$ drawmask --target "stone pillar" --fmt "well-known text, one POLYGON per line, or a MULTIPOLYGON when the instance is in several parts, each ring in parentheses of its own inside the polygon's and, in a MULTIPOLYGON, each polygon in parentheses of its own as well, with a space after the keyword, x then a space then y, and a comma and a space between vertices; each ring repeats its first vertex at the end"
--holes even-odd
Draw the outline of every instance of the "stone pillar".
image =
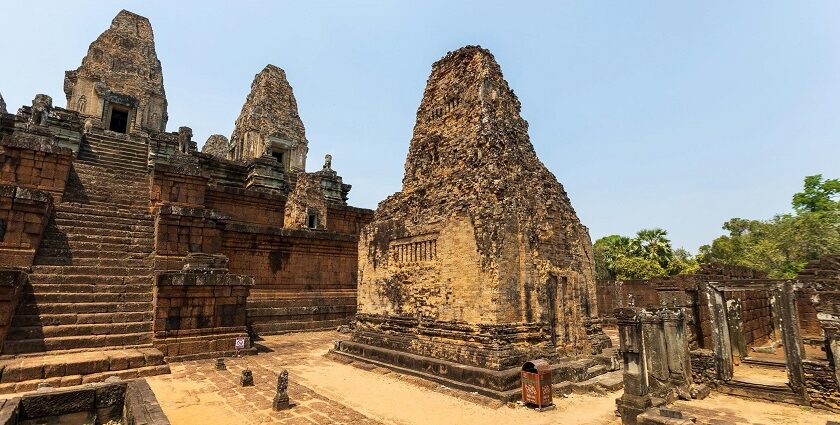
POLYGON ((726 308, 724 300, 723 293, 710 283, 705 284, 705 292, 707 296, 708 302, 709 315, 711 324, 713 350, 715 358, 715 364, 718 379, 725 381, 731 380, 733 376, 733 370, 732 353, 728 326, 726 318, 726 308))
POLYGON ((667 355, 667 350, 664 333, 659 315, 648 311, 643 311, 640 315, 641 319, 643 351, 644 356, 644 360, 647 366, 648 376, 648 385, 651 391, 661 392, 660 390, 667 387, 669 380, 669 371, 667 355))
POLYGON ((733 299, 725 300, 727 324, 729 333, 733 358, 737 358, 738 364, 747 354, 746 340, 743 333, 742 306, 742 302, 738 297, 733 299))
POLYGON ((796 299, 792 282, 787 281, 774 289, 774 297, 780 301, 782 339, 783 343, 788 376, 788 384, 794 393, 807 397, 805 388, 804 373, 802 365, 802 361, 804 357, 804 349, 800 332, 796 299))
POLYGON ((652 406, 652 401, 649 393, 647 365, 645 359, 641 314, 644 312, 639 308, 629 307, 616 309, 615 313, 620 339, 619 349, 623 363, 623 376, 624 392, 620 399, 616 400, 617 408, 622 419, 622 423, 626 425, 635 425, 637 416, 652 406))
POLYGON ((685 334, 685 313, 680 309, 663 309, 657 313, 662 322, 667 350, 667 359, 669 374, 669 380, 672 385, 683 389, 687 391, 691 383, 691 372, 690 355, 687 340, 685 334))

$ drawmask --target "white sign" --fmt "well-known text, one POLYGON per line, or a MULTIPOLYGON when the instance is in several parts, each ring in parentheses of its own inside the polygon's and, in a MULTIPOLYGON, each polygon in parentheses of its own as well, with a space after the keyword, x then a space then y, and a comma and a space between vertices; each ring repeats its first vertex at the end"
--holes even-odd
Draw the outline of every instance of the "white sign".
POLYGON ((236 337, 235 340, 235 348, 236 350, 240 350, 245 348, 245 337, 236 337))

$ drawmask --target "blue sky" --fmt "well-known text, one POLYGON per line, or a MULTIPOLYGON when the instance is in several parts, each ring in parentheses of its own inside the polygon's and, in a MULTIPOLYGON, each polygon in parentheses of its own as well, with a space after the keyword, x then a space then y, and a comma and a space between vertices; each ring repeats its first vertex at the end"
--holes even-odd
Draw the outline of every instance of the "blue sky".
POLYGON ((595 238, 615 233, 628 235, 643 227, 667 228, 675 245, 694 251, 721 233, 720 225, 730 217, 765 218, 790 210, 790 198, 807 174, 840 175, 840 2, 713 1, 703 2, 552 1, 548 2, 470 1, 368 1, 232 2, 204 1, 68 1, 4 2, 0 15, 4 46, 0 62, 0 90, 12 112, 38 93, 48 93, 64 107, 63 71, 77 68, 88 47, 122 7, 151 19, 169 103, 169 130, 190 126, 200 144, 214 132, 229 136, 254 75, 268 62, 284 68, 294 89, 310 143, 309 170, 319 169, 325 152, 334 155, 333 165, 352 187, 351 204, 371 208, 399 188, 416 112, 431 64, 447 52, 469 43, 491 49, 520 100, 539 157, 565 186, 580 217, 595 238))

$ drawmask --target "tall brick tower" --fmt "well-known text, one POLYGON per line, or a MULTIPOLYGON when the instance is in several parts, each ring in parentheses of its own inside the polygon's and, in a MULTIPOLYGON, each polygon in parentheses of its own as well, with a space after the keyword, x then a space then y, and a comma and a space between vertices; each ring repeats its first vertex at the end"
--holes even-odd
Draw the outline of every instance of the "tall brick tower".
POLYGON ((593 322, 596 312, 591 244, 587 229, 580 223, 561 184, 538 159, 527 134, 527 123, 520 115, 520 102, 508 85, 490 51, 470 45, 449 54, 433 65, 417 116, 405 168, 402 190, 380 203, 373 222, 363 230, 360 241, 357 327, 350 342, 340 344, 342 353, 434 374, 436 378, 482 388, 491 395, 502 396, 518 382, 518 369, 528 358, 545 357, 555 361, 567 356, 587 355, 600 349, 604 336, 593 322))
POLYGON ((67 100, 67 108, 92 118, 92 123, 105 129, 122 133, 138 130, 157 132, 165 131, 167 120, 167 103, 163 82, 161 63, 156 54, 152 28, 149 19, 122 9, 113 20, 110 27, 91 44, 79 68, 65 73, 64 89, 67 100))

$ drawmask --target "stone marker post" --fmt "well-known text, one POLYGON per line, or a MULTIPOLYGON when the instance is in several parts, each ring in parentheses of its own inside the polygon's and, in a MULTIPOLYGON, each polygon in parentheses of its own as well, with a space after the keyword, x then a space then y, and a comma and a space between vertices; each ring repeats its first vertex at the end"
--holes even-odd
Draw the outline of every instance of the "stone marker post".
POLYGON ((287 392, 288 384, 288 373, 285 369, 278 375, 277 392, 273 400, 273 404, 272 406, 275 411, 285 410, 290 408, 289 396, 287 392))

